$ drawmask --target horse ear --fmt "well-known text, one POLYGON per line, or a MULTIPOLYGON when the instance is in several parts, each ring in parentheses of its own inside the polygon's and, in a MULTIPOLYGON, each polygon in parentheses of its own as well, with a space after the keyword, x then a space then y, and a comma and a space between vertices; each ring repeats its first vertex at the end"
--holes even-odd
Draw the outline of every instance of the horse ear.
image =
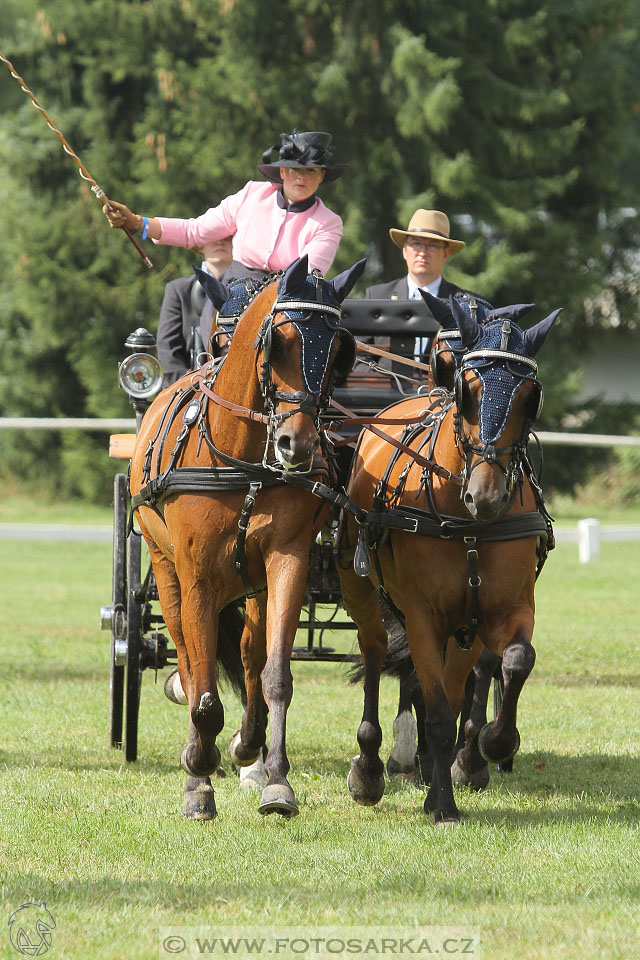
POLYGON ((555 323, 563 308, 559 308, 552 313, 533 327, 524 332, 524 337, 528 355, 532 357, 535 356, 545 341, 547 335, 551 328, 555 323))
POLYGON ((306 254, 291 263, 287 268, 278 286, 278 294, 281 296, 288 294, 290 295, 304 285, 308 272, 308 257, 306 254))
POLYGON ((518 323, 520 319, 532 310, 536 304, 516 304, 492 310, 486 320, 493 320, 507 318, 514 322, 518 323))
POLYGON ((448 329, 455 328, 456 324, 452 314, 451 308, 448 300, 441 299, 420 288, 419 288, 422 298, 426 304, 434 318, 443 328, 448 329))
POLYGON ((193 269, 197 279, 199 281, 207 295, 218 311, 230 297, 230 290, 216 278, 193 264, 193 269))
POLYGON ((482 334, 482 328, 480 324, 465 312, 452 295, 449 300, 452 316, 457 327, 461 333, 462 345, 467 348, 473 347, 478 341, 482 334))
POLYGON ((329 284, 338 300, 341 304, 348 295, 357 281, 361 276, 365 268, 367 261, 366 257, 353 265, 352 267, 335 277, 329 284))

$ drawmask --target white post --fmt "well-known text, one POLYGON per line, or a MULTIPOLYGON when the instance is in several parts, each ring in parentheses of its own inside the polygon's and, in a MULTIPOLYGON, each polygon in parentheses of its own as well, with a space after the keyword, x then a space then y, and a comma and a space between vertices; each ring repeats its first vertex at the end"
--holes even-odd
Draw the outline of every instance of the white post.
POLYGON ((592 518, 588 518, 578 521, 578 532, 579 562, 586 563, 599 558, 600 552, 601 533, 599 520, 592 518))

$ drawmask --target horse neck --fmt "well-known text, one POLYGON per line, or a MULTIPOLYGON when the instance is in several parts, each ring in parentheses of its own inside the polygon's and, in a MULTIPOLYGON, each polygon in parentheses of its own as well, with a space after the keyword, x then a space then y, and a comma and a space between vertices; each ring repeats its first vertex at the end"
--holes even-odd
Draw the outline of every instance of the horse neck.
MULTIPOLYGON (((260 388, 259 371, 256 367, 256 351, 254 345, 264 318, 269 314, 277 292, 275 283, 264 289, 246 309, 238 322, 229 346, 228 353, 214 382, 214 391, 222 398, 241 407, 258 412, 264 412, 264 404, 260 388)), ((262 457, 265 434, 265 426, 240 416, 235 415, 220 405, 210 404, 209 421, 214 441, 225 453, 241 459, 254 460, 262 457)))
MULTIPOLYGON (((464 460, 459 451, 455 441, 454 421, 455 411, 455 406, 451 406, 443 418, 434 447, 433 458, 435 462, 455 475, 459 475, 464 470, 464 460)), ((453 481, 444 479, 433 474, 433 485, 438 509, 443 513, 460 514, 460 486, 453 481)))

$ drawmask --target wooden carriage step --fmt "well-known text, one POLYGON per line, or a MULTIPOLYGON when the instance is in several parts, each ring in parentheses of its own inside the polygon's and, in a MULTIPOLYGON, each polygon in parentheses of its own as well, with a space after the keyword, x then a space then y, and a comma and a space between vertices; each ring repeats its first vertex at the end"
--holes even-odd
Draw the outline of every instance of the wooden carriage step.
POLYGON ((110 436, 109 453, 109 457, 121 459, 131 459, 137 437, 136 434, 114 434, 110 436))

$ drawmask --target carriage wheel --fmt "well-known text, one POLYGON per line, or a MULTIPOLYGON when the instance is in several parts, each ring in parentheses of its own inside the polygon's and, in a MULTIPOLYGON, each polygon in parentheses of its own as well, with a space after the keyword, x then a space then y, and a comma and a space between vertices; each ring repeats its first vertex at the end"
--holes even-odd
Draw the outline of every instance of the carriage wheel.
POLYGON ((142 628, 144 602, 136 598, 136 593, 141 589, 141 535, 133 530, 128 538, 129 548, 128 571, 128 589, 126 621, 127 631, 126 674, 125 759, 130 762, 137 760, 138 717, 140 697, 141 670, 142 628))
POLYGON ((126 560, 126 536, 128 493, 127 477, 123 474, 117 474, 114 479, 113 569, 112 596, 112 616, 110 662, 110 713, 109 720, 111 745, 120 748, 122 743, 125 668, 123 663, 118 663, 119 647, 124 642, 127 579, 126 560))

